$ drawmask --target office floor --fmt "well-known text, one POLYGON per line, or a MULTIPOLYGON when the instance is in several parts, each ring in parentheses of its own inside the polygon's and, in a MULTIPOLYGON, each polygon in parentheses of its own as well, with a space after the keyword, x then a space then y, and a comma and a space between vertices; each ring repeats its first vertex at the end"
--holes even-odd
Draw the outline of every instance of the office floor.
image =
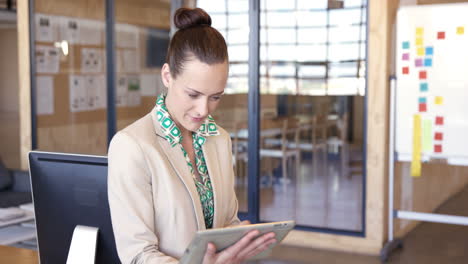
MULTIPOLYGON (((310 154, 303 155, 300 165, 300 170, 298 174, 294 174, 294 170, 290 171, 292 176, 288 175, 289 183, 283 183, 281 166, 274 170, 273 185, 272 180, 268 175, 263 175, 260 180, 260 221, 278 221, 294 219, 298 225, 314 227, 340 229, 350 231, 362 231, 362 207, 363 203, 362 192, 363 181, 362 170, 362 162, 358 161, 348 165, 348 170, 354 169, 353 173, 345 175, 342 170, 340 156, 329 154, 326 163, 324 154, 320 153, 314 160, 310 154)), ((247 207, 247 186, 244 181, 239 181, 236 190, 239 199, 240 211, 245 211, 247 207)), ((352 156, 359 160, 362 155, 358 153, 352 156)), ((266 160, 262 162, 272 162, 266 160)))
MULTIPOLYGON (((457 264, 468 263, 468 226, 463 226, 433 223, 422 223, 407 235, 403 240, 403 248, 395 251, 390 257, 387 263, 392 264, 439 264, 444 263, 457 264)), ((254 262, 250 264, 303 264, 307 263, 316 264, 374 264, 381 263, 378 257, 352 254, 337 252, 282 246, 278 246, 273 253, 271 259, 254 262)), ((463 191, 453 197, 438 209, 436 213, 447 214, 454 214, 468 216, 468 186, 463 191)))

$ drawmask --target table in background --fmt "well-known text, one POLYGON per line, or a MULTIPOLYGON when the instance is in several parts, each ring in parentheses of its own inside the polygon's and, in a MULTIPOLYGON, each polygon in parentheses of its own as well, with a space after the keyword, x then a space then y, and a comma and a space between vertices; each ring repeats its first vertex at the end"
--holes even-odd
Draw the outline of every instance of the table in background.
POLYGON ((38 252, 33 250, 17 248, 8 246, 4 246, 0 245, 0 263, 3 264, 38 264, 39 262, 38 256, 38 252))

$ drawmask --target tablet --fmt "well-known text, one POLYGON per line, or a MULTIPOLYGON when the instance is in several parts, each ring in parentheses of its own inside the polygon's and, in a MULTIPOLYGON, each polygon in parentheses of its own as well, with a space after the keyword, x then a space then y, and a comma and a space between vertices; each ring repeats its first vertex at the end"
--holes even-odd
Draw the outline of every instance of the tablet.
POLYGON ((209 229, 197 232, 181 258, 179 264, 185 264, 202 263, 208 242, 213 242, 218 252, 234 244, 239 240, 247 233, 252 230, 259 230, 261 235, 270 232, 275 232, 277 242, 269 246, 269 248, 252 258, 250 259, 259 259, 268 256, 271 252, 272 248, 282 241, 288 233, 295 225, 295 221, 284 221, 280 222, 273 222, 257 224, 242 225, 224 228, 209 229))

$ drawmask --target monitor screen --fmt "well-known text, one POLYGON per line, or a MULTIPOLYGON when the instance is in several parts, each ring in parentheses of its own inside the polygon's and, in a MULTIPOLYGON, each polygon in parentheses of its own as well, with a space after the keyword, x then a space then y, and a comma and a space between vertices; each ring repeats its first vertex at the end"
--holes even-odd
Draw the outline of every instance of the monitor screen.
POLYGON ((40 263, 47 264, 62 264, 66 262, 73 232, 77 225, 95 227, 99 229, 96 250, 96 263, 120 263, 116 250, 109 209, 107 191, 107 158, 99 156, 90 156, 71 154, 40 152, 32 151, 29 155, 31 181, 35 213, 40 263))

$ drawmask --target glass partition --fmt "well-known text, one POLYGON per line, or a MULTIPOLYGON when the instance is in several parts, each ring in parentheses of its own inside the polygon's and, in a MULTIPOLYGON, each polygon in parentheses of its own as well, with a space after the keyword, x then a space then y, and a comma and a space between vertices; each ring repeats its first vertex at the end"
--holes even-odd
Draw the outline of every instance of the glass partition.
POLYGON ((261 67, 260 108, 262 112, 260 126, 260 221, 279 221, 293 218, 300 227, 362 232, 363 228, 363 185, 364 179, 363 143, 365 79, 365 63, 366 1, 344 1, 341 8, 328 8, 328 1, 292 1, 282 2, 263 0, 261 4, 261 50, 260 59, 261 67))
POLYGON ((35 76, 34 80, 37 128, 37 146, 39 150, 93 154, 105 155, 107 151, 107 129, 106 74, 105 1, 83 1, 35 0, 34 5, 34 33, 35 76))

